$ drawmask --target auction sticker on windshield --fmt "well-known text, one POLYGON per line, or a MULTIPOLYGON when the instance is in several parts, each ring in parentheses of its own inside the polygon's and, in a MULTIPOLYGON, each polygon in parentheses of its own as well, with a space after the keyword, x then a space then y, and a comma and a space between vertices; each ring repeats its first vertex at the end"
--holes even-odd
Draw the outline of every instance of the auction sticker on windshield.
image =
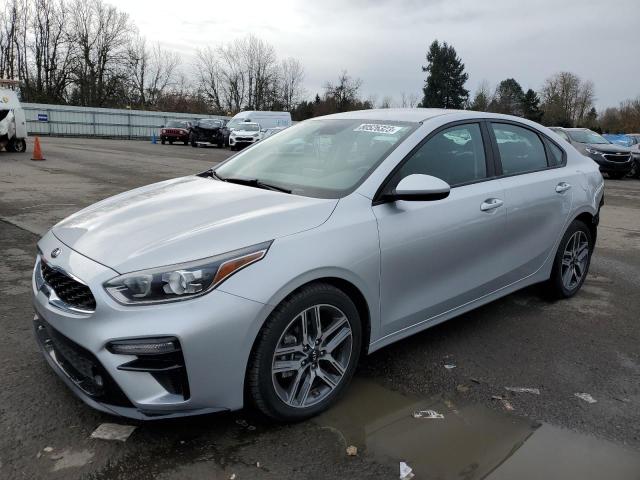
POLYGON ((362 124, 353 130, 356 131, 361 131, 374 133, 379 134, 389 134, 391 135, 396 133, 404 127, 390 125, 374 124, 362 124))

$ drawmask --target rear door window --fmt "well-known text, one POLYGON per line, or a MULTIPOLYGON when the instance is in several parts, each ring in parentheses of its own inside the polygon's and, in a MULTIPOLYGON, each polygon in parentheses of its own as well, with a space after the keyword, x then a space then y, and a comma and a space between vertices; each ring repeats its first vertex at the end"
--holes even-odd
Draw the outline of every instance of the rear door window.
POLYGON ((501 123, 491 123, 492 128, 498 148, 504 176, 526 173, 548 168, 545 150, 544 146, 539 136, 531 130, 511 124, 501 123))

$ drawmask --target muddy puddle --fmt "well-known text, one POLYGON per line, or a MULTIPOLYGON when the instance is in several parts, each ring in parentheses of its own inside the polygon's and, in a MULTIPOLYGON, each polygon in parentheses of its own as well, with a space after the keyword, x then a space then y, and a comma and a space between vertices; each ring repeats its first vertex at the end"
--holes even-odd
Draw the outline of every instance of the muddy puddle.
POLYGON ((553 478, 589 480, 594 479, 640 479, 640 454, 608 442, 545 424, 541 424, 474 404, 456 404, 440 397, 427 398, 409 397, 362 379, 355 379, 348 392, 335 406, 315 420, 317 424, 332 431, 341 438, 346 446, 355 445, 359 454, 372 458, 381 464, 398 465, 402 460, 412 467, 416 479, 528 479, 553 478), (440 419, 414 418, 413 412, 431 410, 444 416, 440 419))

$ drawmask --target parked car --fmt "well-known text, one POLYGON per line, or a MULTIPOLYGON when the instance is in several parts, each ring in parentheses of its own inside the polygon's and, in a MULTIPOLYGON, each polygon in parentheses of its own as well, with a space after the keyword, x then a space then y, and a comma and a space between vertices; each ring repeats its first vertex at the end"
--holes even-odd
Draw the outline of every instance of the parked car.
POLYGON ((189 140, 192 147, 214 145, 221 148, 225 146, 227 133, 225 130, 225 121, 218 119, 210 119, 206 118, 197 121, 191 127, 189 140))
POLYGON ((26 151, 26 143, 27 133, 25 113, 17 96, 16 92, 10 89, 0 89, 0 148, 5 148, 10 152, 17 152, 22 153, 26 151))
POLYGON ((632 157, 634 161, 633 168, 629 175, 635 178, 640 178, 640 134, 627 134, 628 137, 633 140, 634 144, 630 147, 632 150, 632 157))
POLYGON ((261 128, 264 129, 279 127, 286 127, 291 126, 291 116, 289 112, 256 111, 244 111, 237 114, 228 122, 227 127, 231 132, 241 124, 247 122, 252 122, 260 124, 261 128))
POLYGON ((241 122, 230 132, 229 141, 230 150, 236 150, 252 144, 259 141, 262 137, 261 127, 258 123, 252 122, 241 122))
POLYGON ((599 166, 601 172, 607 173, 610 178, 619 179, 630 173, 633 167, 633 161, 631 155, 631 149, 618 145, 613 144, 601 135, 586 128, 571 128, 551 127, 551 129, 562 138, 572 144, 578 151, 594 160, 599 166))
POLYGON ((349 112, 307 120, 247 149, 204 172, 135 189, 97 203, 61 221, 40 239, 33 278, 36 336, 48 362, 75 394, 96 409, 138 419, 154 419, 240 409, 247 398, 269 417, 285 421, 305 419, 328 408, 346 388, 361 356, 532 284, 543 282, 555 297, 573 297, 586 279, 595 242, 604 183, 598 166, 547 129, 531 121, 499 114, 433 109, 386 109, 349 112))
POLYGON ((187 145, 189 138, 189 133, 191 126, 191 122, 183 120, 172 120, 160 129, 160 140, 163 145, 167 142, 172 145, 175 142, 181 142, 187 145))

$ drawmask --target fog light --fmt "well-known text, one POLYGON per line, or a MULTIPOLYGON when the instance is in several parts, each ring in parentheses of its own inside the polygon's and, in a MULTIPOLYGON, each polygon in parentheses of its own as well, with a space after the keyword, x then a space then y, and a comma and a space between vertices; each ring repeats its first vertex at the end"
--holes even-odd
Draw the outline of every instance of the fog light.
POLYGON ((162 338, 154 338, 136 339, 110 342, 106 347, 111 353, 125 355, 154 355, 171 353, 180 351, 179 343, 175 337, 166 337, 162 338))

